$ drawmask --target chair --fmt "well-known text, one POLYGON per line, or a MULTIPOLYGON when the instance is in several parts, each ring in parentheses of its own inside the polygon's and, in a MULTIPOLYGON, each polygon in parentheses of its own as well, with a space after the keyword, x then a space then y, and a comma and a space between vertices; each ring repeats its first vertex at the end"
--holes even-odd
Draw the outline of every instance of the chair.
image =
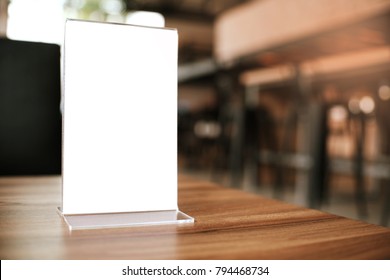
POLYGON ((60 79, 60 46, 52 44, 17 41, 6 39, 0 39, 0 176, 57 174, 61 174, 61 133, 60 94, 61 90, 60 79))

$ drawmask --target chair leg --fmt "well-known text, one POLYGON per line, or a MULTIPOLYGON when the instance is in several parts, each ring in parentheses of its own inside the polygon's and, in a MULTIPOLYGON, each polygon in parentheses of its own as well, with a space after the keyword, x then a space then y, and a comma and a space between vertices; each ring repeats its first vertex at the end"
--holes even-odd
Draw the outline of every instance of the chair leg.
POLYGON ((385 198, 383 202, 381 217, 380 224, 383 226, 387 226, 389 225, 390 215, 390 191, 389 186, 386 186, 384 190, 385 193, 384 194, 385 198))

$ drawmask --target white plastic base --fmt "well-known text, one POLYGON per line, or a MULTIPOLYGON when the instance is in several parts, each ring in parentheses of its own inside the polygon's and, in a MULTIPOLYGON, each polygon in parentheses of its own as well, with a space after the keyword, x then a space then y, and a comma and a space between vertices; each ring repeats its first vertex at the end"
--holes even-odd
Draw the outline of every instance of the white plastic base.
POLYGON ((90 214, 64 215, 59 207, 58 209, 59 213, 67 224, 70 230, 92 229, 107 228, 127 227, 136 226, 156 225, 171 224, 177 224, 194 223, 194 218, 178 210, 159 211, 141 212, 112 213, 90 214))

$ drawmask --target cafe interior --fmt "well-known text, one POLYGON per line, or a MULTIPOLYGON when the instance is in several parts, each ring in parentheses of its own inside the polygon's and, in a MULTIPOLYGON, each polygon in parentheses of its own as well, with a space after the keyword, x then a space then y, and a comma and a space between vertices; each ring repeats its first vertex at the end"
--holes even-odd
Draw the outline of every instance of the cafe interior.
MULTIPOLYGON (((319 0, 315 1, 255 0, 44 0, 37 1, 19 0, 0 0, 0 101, 0 113, 1 135, 6 135, 11 121, 5 118, 9 105, 1 91, 6 92, 10 81, 20 87, 43 86, 38 82, 22 82, 20 76, 12 70, 14 62, 2 58, 10 57, 7 52, 26 52, 16 46, 9 46, 10 41, 41 42, 58 46, 58 49, 48 48, 42 54, 52 53, 58 62, 45 64, 45 79, 53 79, 49 90, 57 90, 59 95, 40 106, 50 107, 54 121, 41 129, 38 134, 52 133, 51 142, 38 148, 42 162, 26 162, 25 166, 18 165, 11 157, 22 157, 27 151, 20 150, 16 154, 0 149, 0 176, 48 174, 61 174, 61 126, 59 106, 60 98, 60 57, 54 55, 63 42, 63 23, 66 18, 129 24, 151 25, 163 22, 166 27, 177 29, 179 34, 178 72, 178 168, 180 173, 225 186, 311 208, 388 227, 390 220, 390 0, 319 0), (10 78, 5 78, 6 72, 15 74, 10 78)), ((145 108, 145 114, 153 114, 145 108)))

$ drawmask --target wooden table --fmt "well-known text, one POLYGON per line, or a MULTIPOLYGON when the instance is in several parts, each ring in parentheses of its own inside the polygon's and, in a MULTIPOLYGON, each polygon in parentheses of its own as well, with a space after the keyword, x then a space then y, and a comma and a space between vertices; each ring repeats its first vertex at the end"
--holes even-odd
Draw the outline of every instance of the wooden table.
POLYGON ((92 230, 68 231, 67 227, 56 211, 56 207, 60 205, 61 177, 36 177, 0 178, 0 259, 390 259, 390 229, 313 210, 299 207, 282 202, 192 179, 188 177, 179 176, 179 197, 180 209, 196 219, 195 225, 174 225, 92 230))

